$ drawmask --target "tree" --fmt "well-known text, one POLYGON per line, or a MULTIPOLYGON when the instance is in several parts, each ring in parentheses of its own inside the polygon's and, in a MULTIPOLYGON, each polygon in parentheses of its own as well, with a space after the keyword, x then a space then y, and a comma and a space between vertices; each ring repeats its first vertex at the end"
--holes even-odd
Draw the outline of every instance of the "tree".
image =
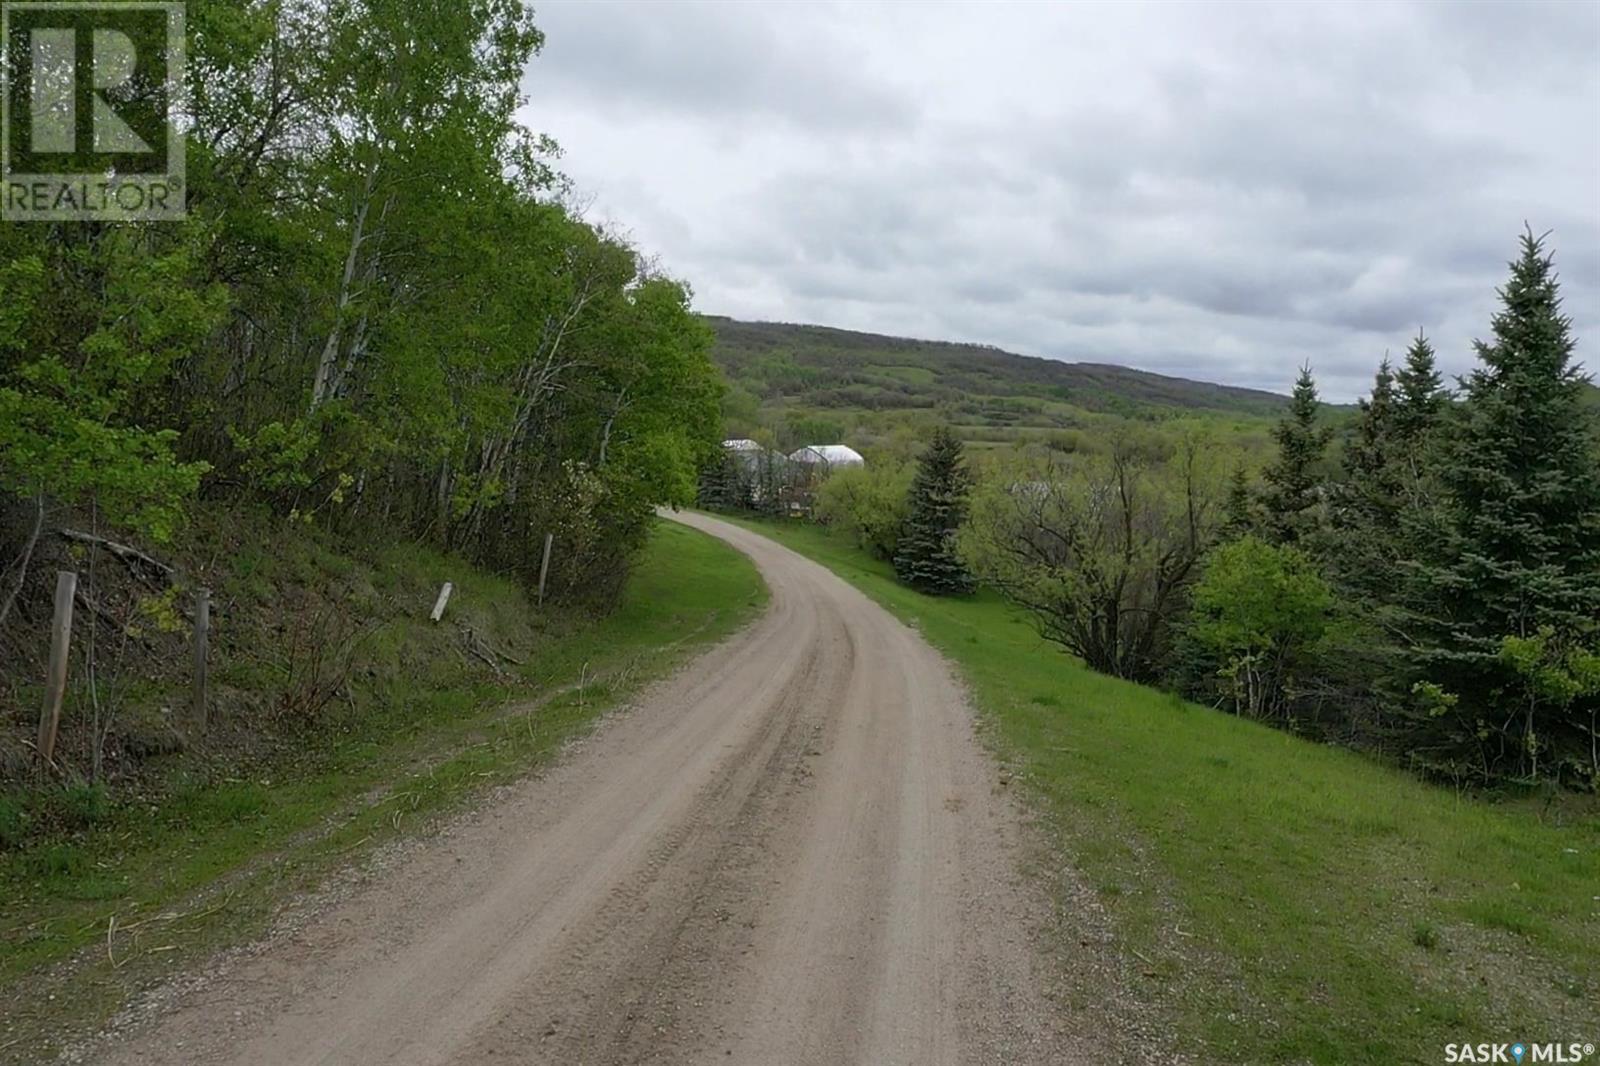
MULTIPOLYGON (((1596 729, 1600 713, 1600 670, 1600 650, 1561 644, 1553 626, 1543 626, 1531 637, 1507 636, 1501 640, 1500 660, 1513 670, 1521 682, 1520 702, 1524 708, 1527 721, 1532 722, 1541 711, 1564 714, 1581 699, 1588 698, 1588 772, 1591 785, 1600 781, 1600 733, 1596 729)), ((1534 762, 1532 774, 1536 776, 1539 747, 1536 743, 1529 753, 1534 762)))
POLYGON ((1359 415, 1353 436, 1346 446, 1343 459, 1345 480, 1331 488, 1334 505, 1329 519, 1333 535, 1319 545, 1342 589, 1360 597, 1379 598, 1395 585, 1399 548, 1399 513, 1402 497, 1396 423, 1397 410, 1392 367, 1386 357, 1377 371, 1371 395, 1358 401, 1359 415))
POLYGON ((704 459, 699 474, 696 502, 699 506, 716 510, 748 510, 753 504, 748 466, 741 454, 725 448, 721 448, 704 459))
POLYGON ((909 463, 876 456, 872 465, 848 467, 833 471, 815 493, 814 514, 819 522, 850 534, 858 544, 879 559, 894 560, 909 512, 913 469, 909 463))
POLYGON ((1595 413, 1582 402, 1586 378, 1574 361, 1569 319, 1564 314, 1551 258, 1530 231, 1501 293, 1502 307, 1492 320, 1492 339, 1475 345, 1480 364, 1466 379, 1462 416, 1450 434, 1440 478, 1448 494, 1445 535, 1420 570, 1432 607, 1418 659, 1428 679, 1460 698, 1450 714, 1431 724, 1433 748, 1448 760, 1470 759, 1487 775, 1515 769, 1530 776, 1565 761, 1586 763, 1592 740, 1586 725, 1590 708, 1577 701, 1563 707, 1551 701, 1522 701, 1522 712, 1511 709, 1519 681, 1503 653, 1507 636, 1524 641, 1548 629, 1550 643, 1564 647, 1589 645, 1600 628, 1600 466, 1595 413))
POLYGON ((1347 475, 1353 480, 1361 479, 1374 480, 1387 478, 1395 426, 1396 407, 1394 385, 1395 375, 1386 356, 1380 364, 1370 396, 1358 401, 1359 416, 1355 436, 1345 450, 1344 464, 1347 475))
POLYGON ((1230 477, 1228 491, 1223 511, 1224 520, 1220 530, 1222 540, 1233 540, 1258 530, 1260 525, 1259 507, 1255 492, 1244 467, 1240 465, 1234 468, 1230 477))
POLYGON ((965 517, 970 481, 963 459, 962 442, 946 427, 938 428, 923 453, 909 493, 907 518, 894 555, 894 567, 898 580, 921 591, 934 594, 965 594, 973 589, 973 578, 957 551, 955 539, 965 517))
POLYGON ((971 518, 962 536, 963 550, 978 575, 1032 614, 1042 634, 1080 657, 1090 668, 1124 678, 1149 681, 1158 675, 1167 657, 1171 626, 1186 605, 1185 594, 1203 554, 1215 540, 1223 482, 1216 450, 1192 435, 1169 463, 1138 457, 1119 444, 1110 455, 1065 455, 1046 450, 1024 455, 998 477, 987 479, 974 498, 971 518))
POLYGON ((1442 417, 1448 398, 1443 388, 1442 378, 1436 368, 1434 350, 1424 334, 1420 331, 1406 352, 1404 364, 1395 376, 1395 387, 1393 423, 1395 436, 1408 447, 1414 447, 1432 433, 1442 417))
POLYGON ((1304 670, 1332 621, 1333 595, 1311 561, 1300 549, 1270 545, 1250 535, 1213 551, 1193 592, 1193 615, 1186 627, 1190 637, 1207 655, 1237 713, 1259 718, 1286 717, 1296 675, 1304 670))
POLYGON ((1279 454, 1263 473, 1268 486, 1265 501, 1267 530, 1278 543, 1295 543, 1310 534, 1316 526, 1315 508, 1319 499, 1319 468, 1332 432, 1319 424, 1319 405, 1310 366, 1302 367, 1293 391, 1289 411, 1272 432, 1279 454))

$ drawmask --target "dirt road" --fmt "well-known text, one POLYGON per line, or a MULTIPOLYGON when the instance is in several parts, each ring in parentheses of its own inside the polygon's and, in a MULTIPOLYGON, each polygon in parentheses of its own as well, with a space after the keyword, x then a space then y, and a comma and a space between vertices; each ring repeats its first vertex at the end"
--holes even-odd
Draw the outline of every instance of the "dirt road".
POLYGON ((354 1064, 529 1063, 699 1063, 935 1066, 972 1063, 1064 1063, 1077 1059, 1044 999, 1032 942, 1039 936, 1039 907, 1016 876, 1017 828, 994 769, 975 741, 970 714, 944 662, 911 631, 828 571, 754 534, 709 518, 686 514, 681 520, 725 539, 755 559, 772 590, 772 607, 759 621, 610 721, 554 769, 422 847, 296 932, 231 965, 153 1025, 98 1057, 110 1063, 354 1064))

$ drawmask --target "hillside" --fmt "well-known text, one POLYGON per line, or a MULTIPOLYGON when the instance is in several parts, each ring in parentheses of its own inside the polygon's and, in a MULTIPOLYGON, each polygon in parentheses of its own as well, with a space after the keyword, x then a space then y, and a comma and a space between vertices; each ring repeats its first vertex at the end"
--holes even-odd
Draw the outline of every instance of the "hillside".
MULTIPOLYGON (((0 993, 8 1005, 0 1035, 0 1064, 54 1061, 56 1048, 94 1028, 130 997, 222 948, 260 935, 283 903, 393 841, 549 762, 607 711, 741 625, 766 599, 760 578, 746 558, 714 539, 669 523, 654 531, 630 568, 617 608, 604 617, 554 604, 536 605, 516 583, 405 539, 374 536, 358 549, 323 530, 254 512, 243 519, 214 504, 198 507, 181 542, 158 549, 178 585, 214 588, 211 721, 204 733, 188 727, 188 626, 172 609, 188 598, 152 596, 144 576, 102 551, 93 591, 75 620, 74 677, 98 635, 97 698, 86 685, 74 685, 62 718, 55 777, 37 774, 31 756, 44 670, 34 653, 48 645, 49 614, 31 614, 0 634, 0 917, 0 993), (446 579, 455 587, 440 623, 429 622, 430 607, 446 579), (95 734, 103 751, 97 780, 90 777, 95 734), (140 624, 112 625, 125 612, 140 624)), ((40 548, 51 573, 80 552, 52 538, 40 548)))
POLYGON ((1023 356, 986 346, 890 337, 817 326, 741 321, 708 315, 716 340, 712 356, 732 384, 728 407, 731 430, 746 431, 765 425, 794 437, 863 435, 872 437, 935 420, 950 421, 973 443, 999 443, 1022 436, 1094 426, 1108 418, 1164 419, 1182 415, 1199 415, 1255 423, 1278 416, 1286 398, 1269 392, 1194 381, 1106 364, 1065 362, 1023 356))

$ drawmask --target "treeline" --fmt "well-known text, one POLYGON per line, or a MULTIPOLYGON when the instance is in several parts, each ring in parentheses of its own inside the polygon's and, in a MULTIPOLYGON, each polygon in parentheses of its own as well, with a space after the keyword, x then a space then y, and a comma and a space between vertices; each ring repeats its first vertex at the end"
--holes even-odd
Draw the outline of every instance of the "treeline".
POLYGON ((1335 471, 1326 462, 1330 433, 1320 425, 1312 376, 1303 371, 1259 487, 1235 481, 1227 506, 1224 543, 1214 551, 1196 590, 1176 673, 1192 689, 1222 699, 1243 712, 1398 751, 1420 768, 1455 780, 1550 779, 1596 787, 1600 772, 1600 442, 1550 256, 1530 233, 1501 293, 1503 305, 1458 392, 1446 390, 1428 340, 1419 334, 1398 370, 1383 362, 1335 471))
POLYGON ((845 530, 921 588, 958 593, 969 585, 946 554, 1033 615, 1042 633, 1100 672, 1174 688, 1195 699, 1326 740, 1386 753, 1428 774, 1463 783, 1555 781, 1592 790, 1600 774, 1600 439, 1550 257, 1532 235, 1525 237, 1474 369, 1455 390, 1446 386, 1427 338, 1418 335, 1398 369, 1384 361, 1353 423, 1331 421, 1306 368, 1266 457, 1201 420, 1148 428, 1128 423, 1093 451, 1031 445, 964 458, 946 433, 929 445, 915 469, 892 456, 872 456, 868 468, 838 472, 816 491, 815 517, 845 530), (907 566, 908 544, 925 562, 907 566))
POLYGON ((617 590, 655 503, 692 499, 696 465, 718 438, 720 384, 708 357, 711 335, 690 311, 686 287, 653 271, 626 242, 584 221, 568 203, 553 144, 518 125, 519 83, 543 40, 521 0, 190 0, 187 220, 179 224, 9 224, 0 229, 0 512, 0 627, 24 585, 38 530, 65 512, 92 508, 100 523, 156 543, 177 536, 195 497, 265 503, 280 515, 359 536, 374 529, 426 541, 534 582, 545 532, 559 543, 551 576, 554 594, 606 602, 617 590))

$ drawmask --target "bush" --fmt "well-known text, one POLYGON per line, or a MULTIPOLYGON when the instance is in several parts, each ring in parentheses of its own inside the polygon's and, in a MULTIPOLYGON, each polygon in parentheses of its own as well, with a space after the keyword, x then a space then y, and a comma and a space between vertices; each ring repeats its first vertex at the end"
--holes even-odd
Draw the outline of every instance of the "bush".
POLYGON ((976 575, 1032 614, 1045 638, 1060 644, 1095 670, 1134 681, 1155 681, 1168 660, 1171 624, 1180 616, 1189 584, 1217 524, 1216 510, 1223 488, 1214 449, 1207 449, 1201 437, 1184 439, 1175 463, 1153 464, 1119 441, 1110 455, 1061 455, 1050 451, 1025 453, 987 476, 973 499, 970 519, 962 535, 963 552, 976 575))
POLYGON ((886 561, 893 558, 908 514, 908 498, 913 470, 907 463, 886 463, 867 467, 846 467, 833 472, 816 491, 813 513, 819 522, 848 533, 857 543, 875 557, 886 561))
POLYGON ((1259 718, 1285 716, 1293 679, 1328 632, 1334 603, 1331 591, 1306 554, 1294 548, 1274 546, 1248 535, 1214 551, 1193 591, 1193 615, 1187 626, 1188 636, 1210 663, 1237 712, 1259 718))

